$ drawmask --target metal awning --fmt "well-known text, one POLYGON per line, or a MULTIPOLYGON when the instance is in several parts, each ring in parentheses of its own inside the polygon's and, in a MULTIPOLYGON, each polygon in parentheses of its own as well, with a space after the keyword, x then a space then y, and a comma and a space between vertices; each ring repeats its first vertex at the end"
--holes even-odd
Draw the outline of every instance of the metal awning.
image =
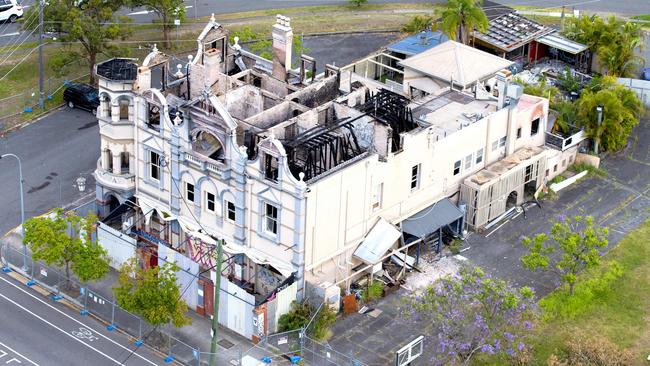
POLYGON ((588 49, 588 46, 568 39, 564 37, 557 33, 547 35, 543 36, 536 39, 538 43, 544 44, 550 47, 558 49, 574 55, 578 54, 588 49))
POLYGON ((422 210, 409 218, 405 219, 402 223, 402 230, 407 233, 420 238, 424 237, 440 228, 453 223, 464 216, 463 212, 457 207, 447 198, 445 198, 422 210))
POLYGON ((395 243, 401 235, 400 231, 391 224, 382 218, 381 217, 368 233, 361 244, 358 246, 353 255, 360 260, 367 264, 376 264, 395 243))

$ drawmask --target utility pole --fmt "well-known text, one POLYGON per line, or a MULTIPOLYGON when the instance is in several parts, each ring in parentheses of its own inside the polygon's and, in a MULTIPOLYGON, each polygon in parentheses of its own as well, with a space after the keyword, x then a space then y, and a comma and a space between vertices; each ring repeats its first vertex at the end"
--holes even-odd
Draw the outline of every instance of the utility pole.
POLYGON ((222 240, 217 240, 218 252, 217 257, 216 272, 216 276, 214 292, 214 303, 212 323, 212 338, 211 343, 210 366, 215 366, 216 364, 217 329, 218 325, 219 304, 221 276, 222 265, 223 257, 223 244, 222 240))
POLYGON ((39 4, 39 26, 38 24, 39 32, 39 93, 39 106, 41 110, 44 110, 44 75, 43 52, 43 4, 44 0, 38 0, 39 4))

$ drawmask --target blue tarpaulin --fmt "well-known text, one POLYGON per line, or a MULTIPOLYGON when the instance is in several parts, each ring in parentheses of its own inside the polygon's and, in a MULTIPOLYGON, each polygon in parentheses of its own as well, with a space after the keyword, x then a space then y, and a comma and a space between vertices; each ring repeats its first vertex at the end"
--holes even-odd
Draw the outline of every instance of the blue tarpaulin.
POLYGON ((441 32, 437 31, 428 31, 424 31, 408 37, 389 46, 387 50, 397 53, 403 54, 409 56, 415 55, 434 47, 448 40, 448 37, 441 32))

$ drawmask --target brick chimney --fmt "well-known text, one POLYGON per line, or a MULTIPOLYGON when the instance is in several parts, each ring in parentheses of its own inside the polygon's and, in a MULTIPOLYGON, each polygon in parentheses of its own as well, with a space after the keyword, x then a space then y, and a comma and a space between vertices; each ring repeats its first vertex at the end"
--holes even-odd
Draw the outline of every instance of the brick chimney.
POLYGON ((276 17, 276 24, 273 25, 272 35, 273 39, 273 75, 277 80, 287 81, 287 73, 291 68, 293 37, 293 32, 290 23, 290 18, 278 14, 276 17))

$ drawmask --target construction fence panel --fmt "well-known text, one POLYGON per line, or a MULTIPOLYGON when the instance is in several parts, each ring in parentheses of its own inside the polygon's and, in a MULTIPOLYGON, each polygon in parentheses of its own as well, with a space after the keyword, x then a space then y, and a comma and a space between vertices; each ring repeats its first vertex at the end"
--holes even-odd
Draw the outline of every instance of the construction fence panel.
POLYGON ((114 310, 114 314, 113 325, 122 331, 126 332, 137 340, 142 340, 142 325, 143 321, 137 316, 123 309, 116 305, 114 310))
POLYGON ((88 297, 86 301, 86 310, 91 314, 99 318, 112 325, 114 322, 114 313, 115 307, 113 302, 103 297, 97 293, 93 291, 88 291, 88 297))
POLYGON ((170 335, 169 350, 169 354, 173 359, 181 362, 186 365, 195 366, 200 366, 200 351, 189 345, 170 335))

